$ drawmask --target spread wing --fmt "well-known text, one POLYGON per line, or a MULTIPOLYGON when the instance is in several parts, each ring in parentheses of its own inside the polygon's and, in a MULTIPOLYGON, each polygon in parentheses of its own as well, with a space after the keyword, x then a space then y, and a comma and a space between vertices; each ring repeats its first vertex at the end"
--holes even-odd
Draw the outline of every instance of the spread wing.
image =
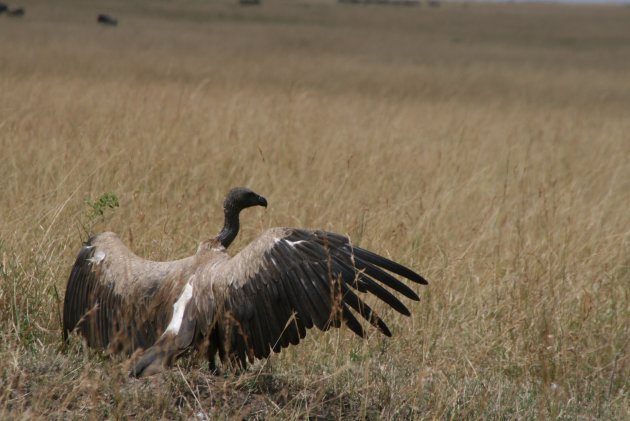
POLYGON ((171 262, 155 262, 142 259, 131 252, 114 233, 103 233, 90 238, 79 252, 69 278, 64 300, 63 329, 64 340, 74 329, 85 337, 89 346, 107 348, 115 352, 132 351, 138 348, 146 348, 153 345, 168 324, 173 312, 173 305, 194 269, 194 257, 171 262))
POLYGON ((347 237, 329 232, 284 228, 273 228, 264 233, 235 256, 214 269, 213 278, 213 290, 219 317, 220 338, 227 352, 242 364, 247 356, 250 360, 267 357, 272 349, 277 352, 291 344, 297 344, 309 328, 315 326, 322 330, 340 326, 343 321, 357 335, 364 337, 365 333, 355 314, 359 315, 386 335, 391 336, 390 330, 380 317, 356 293, 371 293, 404 315, 411 315, 406 306, 383 285, 413 300, 420 300, 415 292, 390 273, 395 274, 421 284, 428 284, 423 277, 402 265, 364 249, 352 246, 347 237))

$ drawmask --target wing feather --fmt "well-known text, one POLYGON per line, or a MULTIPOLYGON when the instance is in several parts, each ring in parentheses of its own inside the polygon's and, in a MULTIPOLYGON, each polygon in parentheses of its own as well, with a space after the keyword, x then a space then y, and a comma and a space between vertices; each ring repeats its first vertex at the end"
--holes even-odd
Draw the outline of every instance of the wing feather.
POLYGON ((284 332, 282 335, 281 347, 285 348, 290 344, 298 343, 300 338, 298 328, 296 324, 297 319, 290 320, 294 313, 289 304, 291 300, 288 296, 288 288, 278 288, 277 306, 282 311, 282 318, 286 318, 290 321, 285 324, 284 332))
POLYGON ((347 283, 359 290, 361 292, 370 292, 388 304, 397 311, 403 315, 410 316, 409 309, 391 293, 368 277, 361 273, 356 273, 356 269, 351 268, 337 257, 335 257, 335 262, 339 271, 343 273, 344 279, 348 279, 347 283))
POLYGON ((384 284, 411 299, 415 301, 419 300, 418 295, 406 285, 388 273, 374 266, 355 256, 354 260, 357 268, 363 270, 366 274, 372 278, 377 279, 384 284))
MULTIPOLYGON (((224 261, 214 267, 212 288, 214 296, 246 331, 255 358, 266 358, 272 349, 276 352, 290 344, 296 344, 306 335, 306 330, 314 325, 321 330, 340 326, 343 322, 358 336, 365 337, 365 331, 353 313, 355 312, 387 336, 391 336, 391 332, 385 323, 352 289, 373 295, 404 315, 410 315, 410 311, 386 286, 412 300, 420 299, 414 291, 390 273, 424 285, 427 281, 421 276, 405 266, 372 252, 352 245, 347 237, 329 232, 286 228, 275 228, 267 231, 232 258, 224 261)), ((236 349, 233 356, 240 360, 246 353, 243 349, 236 349)), ((231 337, 230 342, 238 348, 246 345, 231 337)), ((219 316, 219 323, 224 325, 228 320, 219 316)))
POLYGON ((390 330, 380 317, 373 311, 369 305, 359 299, 357 295, 345 285, 342 285, 344 297, 344 302, 346 303, 361 315, 362 317, 388 337, 392 336, 390 330))
POLYGON ((330 326, 329 320, 330 322, 332 307, 331 302, 331 286, 329 282, 328 269, 326 262, 318 262, 306 268, 309 273, 311 281, 315 284, 313 289, 318 295, 320 303, 329 303, 325 306, 317 306, 318 315, 317 326, 320 330, 326 331, 330 326))
POLYGON ((347 305, 344 302, 342 309, 344 321, 346 322, 346 324, 354 333, 363 338, 366 337, 362 326, 349 309, 347 305))
MULTIPOLYGON (((255 353, 256 355, 264 353, 266 348, 265 344, 263 343, 263 339, 265 336, 263 328, 264 324, 261 319, 259 315, 265 314, 261 302, 254 302, 253 305, 254 307, 253 312, 252 321, 249 325, 249 336, 251 344, 254 348, 255 353)), ((251 285, 246 285, 245 288, 246 288, 245 293, 251 294, 254 290, 251 285)))
POLYGON ((256 355, 269 355, 271 346, 266 339, 273 336, 272 332, 270 328, 270 323, 267 319, 266 314, 269 312, 263 299, 256 302, 256 313, 254 316, 255 322, 258 326, 257 333, 254 329, 254 334, 260 333, 262 336, 253 340, 259 343, 259 345, 256 349, 256 355))
MULTIPOLYGON (((272 302, 272 295, 270 294, 268 289, 263 288, 258 291, 257 295, 262 298, 256 302, 255 311, 251 320, 244 320, 240 322, 251 325, 255 318, 257 323, 260 323, 260 330, 264 332, 264 337, 254 339, 254 341, 260 340, 262 344, 262 355, 269 355, 271 347, 275 346, 275 341, 271 342, 269 338, 277 338, 281 328, 277 325, 280 323, 276 320, 276 316, 272 302)), ((249 330, 255 333, 255 330, 251 329, 249 330)))
POLYGON ((305 326, 309 328, 313 326, 313 317, 318 315, 318 311, 320 308, 320 300, 312 293, 312 289, 306 284, 304 272, 297 268, 293 268, 284 276, 285 284, 288 288, 292 288, 297 294, 299 298, 295 301, 293 306, 295 311, 299 315, 305 326))
POLYGON ((358 247, 353 247, 354 255, 373 265, 381 267, 403 277, 420 284, 426 285, 429 283, 425 278, 402 265, 372 252, 358 247))
POLYGON ((89 346, 109 349, 116 352, 151 346, 163 332, 172 314, 172 305, 179 294, 172 292, 181 290, 194 269, 194 257, 172 262, 155 262, 142 259, 134 254, 112 233, 104 233, 90 238, 80 250, 70 274, 64 300, 63 323, 63 335, 66 340, 69 334, 75 330, 86 339, 89 346))

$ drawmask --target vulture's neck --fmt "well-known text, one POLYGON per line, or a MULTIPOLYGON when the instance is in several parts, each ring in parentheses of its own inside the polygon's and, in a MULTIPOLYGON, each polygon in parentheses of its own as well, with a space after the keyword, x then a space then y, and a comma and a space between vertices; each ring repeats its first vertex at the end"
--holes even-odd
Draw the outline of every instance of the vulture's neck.
POLYGON ((239 222, 239 210, 236 210, 230 207, 225 207, 224 212, 225 216, 224 225, 217 237, 223 247, 228 248, 237 235, 240 227, 239 222))

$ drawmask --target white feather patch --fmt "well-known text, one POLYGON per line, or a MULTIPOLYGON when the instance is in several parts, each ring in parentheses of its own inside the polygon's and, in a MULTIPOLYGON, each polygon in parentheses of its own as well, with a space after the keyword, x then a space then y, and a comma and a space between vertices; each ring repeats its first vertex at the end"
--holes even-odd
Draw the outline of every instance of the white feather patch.
POLYGON ((99 250, 97 250, 91 258, 87 259, 89 261, 94 264, 99 264, 103 261, 106 256, 106 255, 103 251, 99 250))
POLYGON ((300 240, 293 242, 295 241, 285 240, 287 239, 283 240, 290 246, 294 248, 295 248, 295 246, 301 243, 305 242, 305 240, 300 240))
POLYGON ((187 304, 190 300, 192 298, 193 288, 191 284, 187 283, 178 300, 174 303, 173 308, 173 316, 169 324, 164 333, 165 334, 170 332, 177 335, 180 329, 182 321, 183 321, 184 313, 187 304))

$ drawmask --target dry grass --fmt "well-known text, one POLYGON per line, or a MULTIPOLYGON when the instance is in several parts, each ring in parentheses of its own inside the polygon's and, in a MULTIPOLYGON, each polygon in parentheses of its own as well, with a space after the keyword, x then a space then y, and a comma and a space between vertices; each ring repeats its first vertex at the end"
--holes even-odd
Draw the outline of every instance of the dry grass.
POLYGON ((0 17, 0 192, 0 418, 121 418, 136 415, 148 418, 251 417, 286 419, 306 417, 484 419, 628 419, 630 415, 630 117, 630 7, 593 7, 448 5, 439 9, 336 6, 332 4, 266 2, 262 8, 239 8, 231 3, 126 1, 110 2, 106 11, 92 1, 26 1, 27 15, 23 20, 0 17), (126 361, 83 349, 78 340, 65 352, 60 352, 60 302, 69 270, 87 228, 119 232, 138 254, 159 260, 192 254, 198 241, 215 234, 221 222, 220 202, 228 187, 245 184, 268 197, 270 209, 246 211, 236 250, 266 227, 281 225, 319 227, 350 234, 355 242, 407 264, 432 280, 408 320, 380 307, 396 336, 386 341, 373 331, 368 341, 359 341, 348 331, 312 332, 301 345, 257 364, 242 376, 212 377, 195 358, 184 358, 174 370, 142 381, 126 378, 126 361), (85 200, 109 191, 117 193, 121 206, 101 219, 89 220, 85 200), (118 28, 101 28, 94 23, 98 12, 110 12, 121 20, 118 28))

